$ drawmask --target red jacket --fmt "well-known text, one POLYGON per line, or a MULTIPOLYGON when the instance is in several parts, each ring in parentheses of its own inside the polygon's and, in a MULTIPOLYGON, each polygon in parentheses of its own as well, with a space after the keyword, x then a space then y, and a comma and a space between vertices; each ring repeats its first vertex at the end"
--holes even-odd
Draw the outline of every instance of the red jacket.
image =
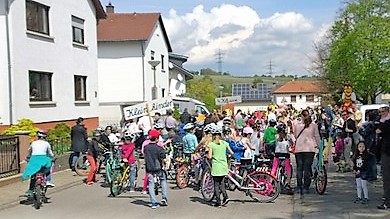
POLYGON ((135 143, 132 142, 132 143, 122 145, 122 148, 123 158, 126 158, 128 160, 128 164, 130 165, 135 163, 136 160, 134 156, 135 147, 135 143))

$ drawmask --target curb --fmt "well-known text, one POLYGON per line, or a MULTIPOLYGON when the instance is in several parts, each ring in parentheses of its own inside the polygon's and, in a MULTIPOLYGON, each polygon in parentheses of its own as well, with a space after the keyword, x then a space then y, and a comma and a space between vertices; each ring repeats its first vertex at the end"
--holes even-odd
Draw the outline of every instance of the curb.
MULTIPOLYGON (((76 186, 83 184, 83 181, 79 179, 78 180, 61 186, 56 186, 55 188, 48 190, 47 195, 48 193, 48 195, 57 193, 70 188, 76 186)), ((0 204, 0 211, 4 210, 8 208, 14 207, 20 204, 21 198, 23 198, 25 197, 20 195, 16 197, 15 200, 8 202, 9 203, 0 204)), ((64 170, 54 173, 54 175, 59 174, 66 172, 71 171, 70 169, 65 169, 67 170, 64 170)))

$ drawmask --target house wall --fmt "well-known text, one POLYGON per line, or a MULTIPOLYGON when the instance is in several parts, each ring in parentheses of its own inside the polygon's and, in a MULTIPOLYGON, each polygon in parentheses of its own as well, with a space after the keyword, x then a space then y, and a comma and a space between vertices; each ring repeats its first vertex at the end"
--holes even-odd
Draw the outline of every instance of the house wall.
POLYGON ((169 72, 170 76, 170 82, 169 91, 171 96, 178 96, 186 93, 186 82, 185 75, 174 68, 169 70, 171 71, 169 72), (182 79, 180 82, 178 79, 178 75, 179 73, 182 77, 182 79))
POLYGON ((3 124, 9 124, 9 99, 8 94, 9 96, 8 77, 8 69, 7 44, 6 21, 5 0, 0 0, 0 79, 1 77, 0 84, 1 91, 0 94, 0 125, 3 124))
POLYGON ((10 12, 10 19, 12 62, 12 78, 14 98, 14 124, 19 119, 24 118, 28 118, 38 123, 71 120, 81 116, 87 118, 93 118, 98 116, 98 100, 96 94, 98 90, 97 75, 96 11, 91 0, 87 1, 71 0, 64 1, 48 0, 34 0, 50 7, 49 14, 49 22, 50 36, 42 36, 26 31, 25 1, 12 1, 10 12), (29 101, 29 70, 43 71, 53 73, 52 78, 52 102, 46 102, 38 105, 29 101), (72 42, 72 27, 71 16, 73 15, 85 20, 84 25, 84 29, 85 47, 75 46, 72 42), (87 76, 87 101, 83 102, 76 102, 74 95, 74 75, 80 75, 87 76))
POLYGON ((299 110, 300 109, 304 109, 308 107, 308 106, 312 108, 316 107, 321 105, 321 97, 317 96, 319 95, 314 94, 314 101, 312 102, 307 102, 306 99, 306 95, 313 95, 311 94, 307 93, 302 93, 300 94, 274 94, 274 97, 276 104, 280 105, 283 104, 283 100, 285 100, 284 104, 292 104, 293 107, 299 110), (295 95, 296 97, 296 102, 291 102, 291 96, 292 96, 295 95))
POLYGON ((163 36, 163 32, 159 23, 158 23, 155 28, 154 32, 146 43, 145 57, 144 61, 145 69, 145 74, 146 84, 145 88, 146 94, 146 100, 152 100, 152 89, 154 81, 154 74, 149 63, 147 62, 151 60, 151 50, 155 51, 155 56, 154 60, 161 61, 161 55, 164 55, 164 70, 161 63, 156 67, 156 85, 158 89, 158 98, 162 98, 162 89, 165 88, 164 96, 167 97, 169 93, 169 58, 168 47, 163 36))

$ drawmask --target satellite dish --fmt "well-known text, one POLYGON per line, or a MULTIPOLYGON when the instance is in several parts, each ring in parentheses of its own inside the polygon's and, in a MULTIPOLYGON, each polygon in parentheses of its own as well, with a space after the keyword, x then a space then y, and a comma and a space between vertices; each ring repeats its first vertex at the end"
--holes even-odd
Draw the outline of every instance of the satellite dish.
POLYGON ((175 86, 175 88, 177 91, 184 90, 184 86, 185 86, 183 82, 184 82, 184 77, 179 73, 178 72, 175 86))
POLYGON ((169 62, 168 66, 171 70, 173 67, 173 63, 171 62, 169 62))
POLYGON ((184 77, 180 74, 177 75, 177 80, 181 82, 182 82, 184 78, 182 78, 184 77))

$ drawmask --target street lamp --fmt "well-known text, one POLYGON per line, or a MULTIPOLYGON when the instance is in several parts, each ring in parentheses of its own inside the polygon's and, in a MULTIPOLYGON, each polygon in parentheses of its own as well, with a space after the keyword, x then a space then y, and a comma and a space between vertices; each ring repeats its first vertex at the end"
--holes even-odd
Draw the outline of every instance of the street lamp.
MULTIPOLYGON (((222 94, 224 87, 223 85, 219 85, 218 87, 220 92, 220 98, 222 98, 222 94)), ((222 114, 223 105, 221 105, 220 110, 222 114)))
POLYGON ((156 65, 157 67, 160 63, 161 62, 156 60, 152 60, 147 62, 151 65, 153 71, 154 77, 154 81, 152 89, 152 99, 157 99, 157 94, 156 77, 156 65))

